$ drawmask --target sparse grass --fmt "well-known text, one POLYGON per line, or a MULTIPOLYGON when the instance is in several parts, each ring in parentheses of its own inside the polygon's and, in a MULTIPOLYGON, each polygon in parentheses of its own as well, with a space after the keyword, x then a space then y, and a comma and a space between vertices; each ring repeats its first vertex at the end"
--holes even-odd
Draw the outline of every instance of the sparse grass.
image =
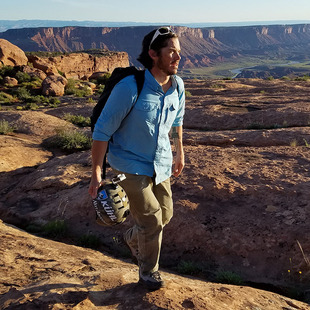
POLYGON ((90 95, 91 95, 91 90, 86 85, 80 88, 77 87, 78 81, 72 79, 68 79, 68 83, 65 88, 65 95, 73 95, 77 97, 84 97, 90 95))
POLYGON ((80 237, 78 241, 78 245, 89 248, 96 249, 101 245, 101 241, 100 241, 99 237, 96 236, 91 234, 85 234, 80 237))
POLYGON ((185 97, 187 98, 192 97, 192 95, 190 91, 185 91, 185 97))
POLYGON ((53 238, 63 238, 67 236, 68 230, 68 229, 67 225, 64 220, 54 220, 49 222, 42 227, 43 233, 47 236, 53 238))
POLYGON ((103 91, 105 87, 105 85, 102 84, 98 85, 98 86, 96 90, 96 94, 98 95, 102 95, 101 94, 103 91))
POLYGON ((229 271, 221 270, 222 271, 218 271, 216 275, 216 281, 224 284, 228 284, 241 285, 243 282, 242 278, 237 274, 233 272, 229 271))
POLYGON ((0 94, 0 102, 1 104, 5 104, 6 105, 11 104, 17 101, 17 99, 13 96, 7 93, 1 91, 0 94))
POLYGON ((16 130, 15 126, 10 124, 8 121, 4 120, 0 120, 0 134, 4 135, 10 133, 14 132, 16 130))
POLYGON ((181 260, 177 266, 177 272, 188 275, 196 275, 202 272, 203 270, 203 268, 197 263, 191 261, 187 261, 181 260))
POLYGON ((305 75, 300 77, 295 78, 295 81, 309 81, 310 80, 310 76, 309 75, 305 75))
POLYGON ((90 117, 85 117, 81 115, 74 115, 70 113, 66 113, 63 118, 63 119, 76 125, 80 127, 90 127, 90 117))
POLYGON ((308 141, 304 139, 305 145, 307 148, 310 148, 310 146, 308 142, 306 142, 308 141))
POLYGON ((71 129, 60 128, 56 129, 56 135, 44 143, 46 147, 58 148, 64 150, 70 151, 83 150, 90 149, 91 145, 91 138, 87 136, 83 133, 79 131, 72 129, 71 129))
POLYGON ((298 145, 298 143, 296 139, 295 138, 292 142, 291 140, 290 146, 293 147, 297 147, 298 145))

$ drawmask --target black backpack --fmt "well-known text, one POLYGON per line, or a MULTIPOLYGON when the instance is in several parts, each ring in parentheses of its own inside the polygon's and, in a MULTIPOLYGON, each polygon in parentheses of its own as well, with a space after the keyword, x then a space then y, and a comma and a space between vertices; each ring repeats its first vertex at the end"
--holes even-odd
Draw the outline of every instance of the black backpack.
MULTIPOLYGON (((110 95, 115 85, 124 78, 134 74, 137 85, 137 96, 136 101, 140 94, 144 84, 144 78, 145 70, 140 70, 133 66, 129 67, 122 68, 124 67, 115 68, 107 82, 106 81, 105 87, 97 103, 93 109, 91 117, 90 116, 91 122, 91 131, 93 132, 96 123, 110 95)), ((103 161, 102 174, 102 178, 105 179, 106 175, 106 154, 103 161)), ((129 114, 131 109, 128 114, 129 114)))
POLYGON ((137 100, 140 93, 143 87, 144 81, 144 76, 145 70, 140 70, 133 66, 129 67, 122 68, 124 67, 115 68, 107 82, 106 81, 105 87, 97 103, 93 109, 91 117, 90 116, 91 122, 91 131, 93 132, 96 123, 115 85, 124 78, 130 75, 134 75, 137 85, 137 92, 138 90, 137 100))

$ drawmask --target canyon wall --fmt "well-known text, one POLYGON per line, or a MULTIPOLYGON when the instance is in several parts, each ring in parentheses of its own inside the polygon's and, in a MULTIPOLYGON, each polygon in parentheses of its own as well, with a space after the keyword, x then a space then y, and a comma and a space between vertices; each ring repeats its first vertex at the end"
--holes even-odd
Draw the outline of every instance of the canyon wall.
MULTIPOLYGON (((205 66, 213 62, 242 55, 255 56, 284 56, 291 59, 307 59, 310 45, 310 24, 302 24, 298 25, 243 26, 237 27, 192 28, 184 27, 172 27, 179 36, 182 49, 182 54, 181 68, 205 66)), ((11 29, 0 33, 0 37, 5 39, 16 45, 25 51, 54 51, 69 52, 93 49, 106 49, 112 51, 123 51, 128 53, 131 64, 137 64, 136 59, 140 52, 142 39, 149 32, 154 29, 154 26, 141 26, 139 27, 66 27, 11 29)))

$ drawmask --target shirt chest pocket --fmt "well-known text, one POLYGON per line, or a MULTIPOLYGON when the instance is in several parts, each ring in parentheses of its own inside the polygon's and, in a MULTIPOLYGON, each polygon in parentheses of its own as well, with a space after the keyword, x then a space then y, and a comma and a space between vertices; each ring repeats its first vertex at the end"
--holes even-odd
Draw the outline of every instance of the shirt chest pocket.
POLYGON ((146 100, 140 99, 142 100, 138 100, 134 106, 134 108, 135 112, 138 117, 143 119, 147 121, 151 121, 155 119, 157 116, 159 109, 159 103, 152 101, 146 100))

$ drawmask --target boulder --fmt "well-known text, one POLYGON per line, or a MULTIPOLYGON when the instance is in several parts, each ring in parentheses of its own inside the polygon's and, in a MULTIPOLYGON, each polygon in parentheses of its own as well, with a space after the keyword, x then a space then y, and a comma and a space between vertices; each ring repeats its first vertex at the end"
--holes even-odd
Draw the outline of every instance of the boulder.
POLYGON ((64 95, 65 87, 67 84, 67 79, 59 75, 49 75, 42 83, 42 94, 46 96, 62 96, 64 95))
POLYGON ((0 39, 0 60, 3 65, 8 66, 26 65, 28 63, 28 59, 25 54, 20 48, 15 45, 4 39, 0 39))
POLYGON ((24 66, 19 67, 19 70, 30 75, 29 76, 33 77, 31 78, 37 77, 41 79, 43 81, 47 76, 42 70, 28 66, 24 65, 24 66))
POLYGON ((33 67, 41 70, 47 75, 59 75, 59 73, 57 69, 53 63, 49 62, 46 60, 34 55, 32 55, 28 57, 29 63, 30 61, 33 65, 33 67))
POLYGON ((4 76, 3 83, 4 84, 5 84, 9 86, 14 86, 18 85, 18 81, 14 78, 7 76, 5 78, 4 76))

